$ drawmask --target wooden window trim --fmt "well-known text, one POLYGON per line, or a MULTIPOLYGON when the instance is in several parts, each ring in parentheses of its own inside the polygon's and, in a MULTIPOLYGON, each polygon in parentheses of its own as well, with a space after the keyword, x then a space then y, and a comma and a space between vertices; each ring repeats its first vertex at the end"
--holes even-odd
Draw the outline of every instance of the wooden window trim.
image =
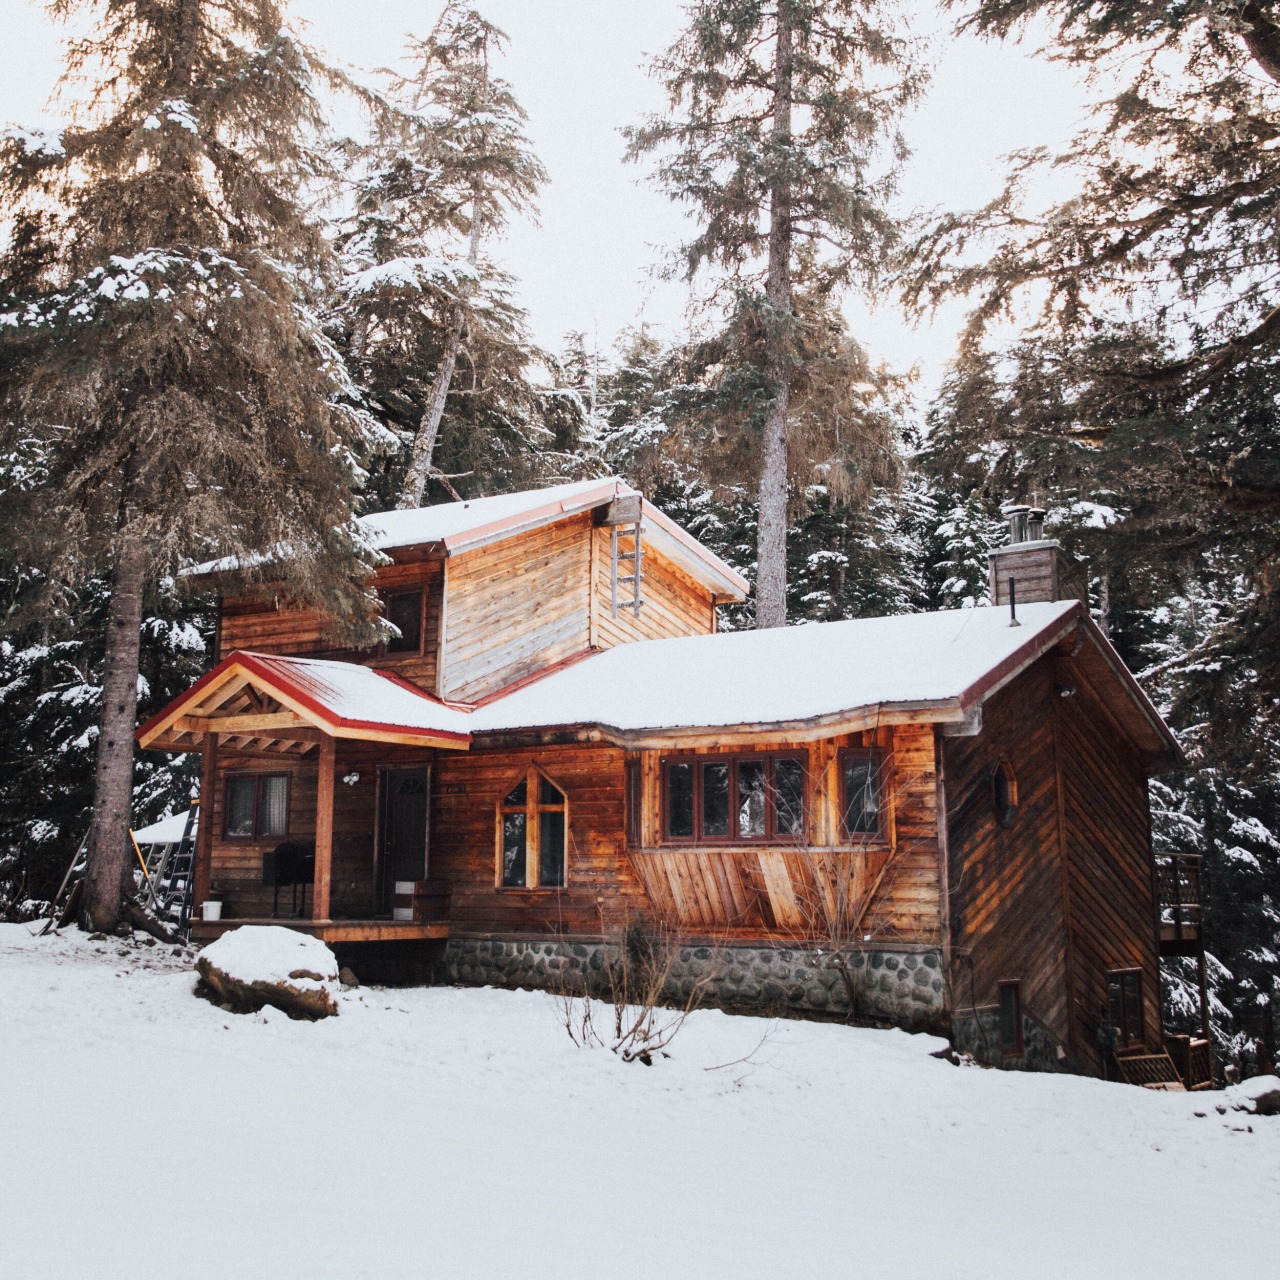
POLYGON ((846 746, 839 749, 836 755, 836 829, 840 843, 859 846, 892 845, 889 776, 888 754, 878 746, 846 746), (846 826, 845 819, 848 807, 845 792, 845 763, 849 760, 870 760, 874 770, 879 828, 875 833, 850 832, 846 826))
POLYGON ((1020 980, 1005 980, 998 983, 997 1018, 1002 1020, 1003 1012, 1003 995, 1005 991, 1012 991, 1014 1000, 1015 1028, 1015 1042, 1013 1047, 1005 1046, 1002 1039, 1001 1052, 1004 1060, 1025 1056, 1025 1045, 1023 1027, 1023 1011, 1020 980))
POLYGON ((807 843, 811 825, 811 795, 809 761, 806 752, 777 751, 702 754, 684 753, 661 757, 659 773, 660 805, 659 844, 677 847, 759 847, 782 843, 803 845, 807 843), (738 813, 733 801, 737 788, 738 766, 744 762, 763 762, 766 767, 766 798, 765 831, 761 836, 742 836, 738 834, 738 813), (802 810, 802 832, 797 835, 777 832, 774 771, 777 761, 792 760, 801 764, 803 777, 802 810), (729 764, 729 832, 723 836, 706 836, 702 834, 703 807, 702 769, 706 764, 729 764), (669 835, 668 774, 671 765, 693 764, 693 835, 689 837, 669 835))
POLYGON ((222 824, 221 828, 223 841, 246 844, 289 839, 292 775, 290 771, 276 770, 238 770, 224 775, 222 824), (255 780, 253 816, 254 833, 248 836, 236 836, 228 833, 228 825, 230 814, 230 792, 233 781, 251 778, 255 780), (265 835, 260 834, 259 815, 262 810, 262 782, 270 778, 285 778, 285 831, 278 835, 265 835))
POLYGON ((504 894, 547 894, 564 892, 570 885, 570 808, 567 790, 533 763, 521 774, 513 775, 504 787, 495 809, 496 852, 495 863, 495 889, 504 894), (540 876, 540 823, 537 819, 544 813, 564 813, 564 882, 559 885, 542 885, 538 883, 540 876), (521 812, 526 816, 525 837, 525 885, 507 885, 503 883, 503 815, 521 812), (538 800, 538 781, 544 778, 564 796, 563 804, 545 805, 538 800), (505 805, 505 798, 522 780, 526 782, 526 798, 524 807, 505 805))
POLYGON ((625 839, 627 848, 635 849, 642 846, 642 823, 643 781, 640 759, 627 759, 624 764, 624 801, 625 839))
POLYGON ((1019 810, 1018 778, 1012 764, 1007 757, 1001 757, 991 771, 991 805, 997 821, 1002 828, 1010 829, 1016 821, 1019 810), (1006 781, 1009 800, 1007 804, 1001 804, 1000 791, 1000 782, 1002 778, 1006 781))
POLYGON ((427 593, 426 583, 395 588, 383 589, 380 593, 383 617, 389 619, 389 602, 393 597, 417 594, 419 598, 419 608, 418 641, 416 647, 393 648, 390 641, 384 641, 378 645, 377 657, 399 660, 422 656, 426 652, 427 612, 427 593))

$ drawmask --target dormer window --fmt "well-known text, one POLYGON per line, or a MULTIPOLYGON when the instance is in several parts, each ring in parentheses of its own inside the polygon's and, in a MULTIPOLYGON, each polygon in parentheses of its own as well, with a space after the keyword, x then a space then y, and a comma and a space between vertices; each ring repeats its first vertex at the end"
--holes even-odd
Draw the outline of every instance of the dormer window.
POLYGON ((388 639, 385 650, 389 653, 421 653, 422 649, 424 592, 420 589, 390 593, 385 596, 385 617, 401 634, 388 639))

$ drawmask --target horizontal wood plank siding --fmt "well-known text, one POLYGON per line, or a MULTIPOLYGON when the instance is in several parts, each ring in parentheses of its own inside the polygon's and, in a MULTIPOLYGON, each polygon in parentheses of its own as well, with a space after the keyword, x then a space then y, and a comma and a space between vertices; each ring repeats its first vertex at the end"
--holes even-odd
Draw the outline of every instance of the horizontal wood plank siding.
POLYGON ((441 689, 443 696, 463 700, 478 699, 562 659, 586 649, 590 643, 589 602, 591 516, 586 513, 454 557, 449 561, 444 670, 441 689))
MULTIPOLYGON (((610 528, 594 528, 594 577, 595 643, 602 648, 609 648, 629 641, 690 635, 705 634, 713 630, 714 601, 709 589, 697 583, 675 565, 645 544, 643 558, 642 607, 637 615, 632 609, 620 609, 615 618, 612 608, 612 557, 610 528)), ((619 571, 624 574, 630 570, 625 562, 619 571)), ((619 591, 623 599, 629 598, 626 591, 619 591)))

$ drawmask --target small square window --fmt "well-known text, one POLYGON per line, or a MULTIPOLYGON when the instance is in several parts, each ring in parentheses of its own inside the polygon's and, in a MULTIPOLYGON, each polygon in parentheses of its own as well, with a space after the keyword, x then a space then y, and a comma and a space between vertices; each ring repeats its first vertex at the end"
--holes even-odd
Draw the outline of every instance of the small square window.
POLYGON ((229 776, 226 781, 223 833, 225 840, 257 840, 283 839, 288 833, 289 778, 287 774, 239 774, 229 776))

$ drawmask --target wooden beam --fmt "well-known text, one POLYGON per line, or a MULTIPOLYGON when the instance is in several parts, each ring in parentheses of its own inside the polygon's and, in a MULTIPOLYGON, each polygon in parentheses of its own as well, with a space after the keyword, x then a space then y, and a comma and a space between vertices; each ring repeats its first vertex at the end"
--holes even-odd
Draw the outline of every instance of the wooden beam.
POLYGON ((220 733, 237 733, 249 730, 291 729, 297 727, 309 727, 309 723, 292 711, 251 714, 216 716, 182 716, 174 726, 180 731, 199 733, 212 731, 220 733))
POLYGON ((193 915, 197 915, 209 894, 211 875, 213 833, 215 817, 217 743, 215 735, 205 735, 202 745, 202 766, 200 790, 192 903, 193 915))
POLYGON ((319 746, 314 876, 313 887, 313 921, 328 921, 330 917, 330 902, 333 832, 335 776, 335 741, 330 737, 323 737, 319 746))

